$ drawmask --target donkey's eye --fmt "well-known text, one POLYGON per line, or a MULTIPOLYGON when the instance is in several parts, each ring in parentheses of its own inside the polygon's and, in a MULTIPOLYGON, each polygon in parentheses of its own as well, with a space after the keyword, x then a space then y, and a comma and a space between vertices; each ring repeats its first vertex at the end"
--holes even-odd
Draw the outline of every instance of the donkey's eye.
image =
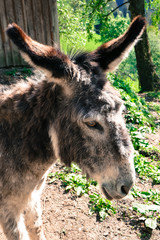
POLYGON ((94 121, 89 121, 91 122, 86 122, 86 125, 90 127, 95 127, 97 123, 94 121))
POLYGON ((95 130, 96 129, 100 131, 102 133, 103 132, 103 128, 100 124, 95 121, 88 121, 90 122, 85 122, 86 125, 90 128, 94 129, 95 130))

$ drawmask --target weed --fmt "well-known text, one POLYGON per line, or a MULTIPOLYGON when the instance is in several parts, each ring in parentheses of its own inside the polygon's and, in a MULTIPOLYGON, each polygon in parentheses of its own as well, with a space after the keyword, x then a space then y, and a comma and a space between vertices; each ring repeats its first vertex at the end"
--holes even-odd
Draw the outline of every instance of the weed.
MULTIPOLYGON (((84 175, 81 175, 81 171, 76 164, 72 164, 70 168, 65 167, 59 172, 53 173, 49 173, 50 183, 52 183, 57 179, 61 180, 62 186, 63 187, 64 187, 66 192, 72 191, 71 192, 79 197, 85 194, 89 194, 89 189, 90 191, 91 186, 96 186, 97 182, 90 179, 88 182, 84 175)), ((90 208, 89 213, 91 214, 96 213, 100 221, 104 220, 107 216, 116 213, 115 209, 112 205, 110 201, 104 198, 99 194, 95 193, 94 193, 90 195, 89 196, 90 200, 89 201, 89 206, 90 208)))
POLYGON ((7 70, 5 73, 5 75, 14 77, 18 75, 19 76, 20 76, 25 79, 29 76, 33 75, 32 74, 32 72, 31 68, 27 68, 25 67, 21 69, 14 68, 14 69, 7 70))
POLYGON ((10 76, 15 76, 17 72, 17 69, 12 69, 7 71, 6 70, 5 75, 10 76))
POLYGON ((93 180, 91 180, 87 181, 86 177, 83 175, 81 175, 81 171, 78 167, 77 165, 73 164, 72 163, 71 168, 64 167, 62 171, 54 173, 55 174, 51 173, 49 174, 50 182, 51 183, 55 181, 55 179, 57 179, 61 180, 62 184, 62 185, 65 189, 66 192, 72 191, 72 193, 77 194, 75 195, 80 196, 84 194, 88 194, 89 190, 91 185, 96 186, 97 184, 97 182, 93 180))
POLYGON ((133 187, 131 192, 134 197, 136 198, 140 197, 139 198, 143 199, 145 203, 151 202, 155 204, 160 206, 160 192, 158 190, 154 190, 150 189, 147 191, 139 191, 139 189, 138 188, 134 186, 135 187, 133 187))
POLYGON ((152 98, 155 99, 153 98, 158 99, 160 100, 160 92, 151 92, 147 93, 147 96, 152 98))
POLYGON ((132 207, 133 210, 139 212, 137 213, 141 213, 140 214, 139 220, 144 220, 145 226, 151 229, 155 229, 157 226, 157 221, 159 217, 160 210, 160 206, 154 205, 155 204, 150 205, 135 203, 132 207))
POLYGON ((116 212, 116 211, 115 207, 113 207, 110 201, 105 198, 103 198, 100 194, 94 193, 91 195, 89 195, 90 200, 89 202, 90 210, 90 214, 96 213, 99 220, 102 221, 109 215, 115 214, 116 212))
POLYGON ((159 184, 160 182, 160 167, 158 163, 157 166, 154 164, 153 165, 153 160, 151 161, 150 159, 150 161, 146 158, 144 157, 140 154, 136 153, 134 159, 136 172, 138 173, 140 177, 145 177, 147 179, 151 178, 152 179, 154 184, 159 184))

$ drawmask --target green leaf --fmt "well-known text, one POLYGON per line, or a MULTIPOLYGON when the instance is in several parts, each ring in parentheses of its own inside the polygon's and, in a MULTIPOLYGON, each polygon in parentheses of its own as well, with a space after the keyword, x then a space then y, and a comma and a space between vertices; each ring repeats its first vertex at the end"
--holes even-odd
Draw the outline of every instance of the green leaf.
POLYGON ((78 186, 80 187, 77 187, 76 191, 78 196, 81 196, 83 192, 84 193, 85 192, 82 187, 78 186))
POLYGON ((147 218, 145 221, 145 226, 151 229, 156 229, 157 225, 157 223, 156 219, 147 218))
POLYGON ((149 205, 136 203, 133 205, 133 209, 136 210, 142 214, 144 214, 149 211, 156 211, 160 212, 160 206, 155 205, 153 204, 154 205, 149 205))
POLYGON ((99 215, 101 220, 104 220, 106 218, 107 214, 105 210, 103 208, 100 212, 99 210, 99 215))

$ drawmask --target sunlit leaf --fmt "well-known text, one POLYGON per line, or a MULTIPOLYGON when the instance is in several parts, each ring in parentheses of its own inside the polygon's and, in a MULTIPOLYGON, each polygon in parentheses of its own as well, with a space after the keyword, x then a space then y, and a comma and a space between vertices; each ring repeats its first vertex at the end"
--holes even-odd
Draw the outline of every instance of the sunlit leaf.
POLYGON ((145 221, 145 226, 151 229, 156 229, 157 225, 157 223, 156 219, 147 218, 145 221))

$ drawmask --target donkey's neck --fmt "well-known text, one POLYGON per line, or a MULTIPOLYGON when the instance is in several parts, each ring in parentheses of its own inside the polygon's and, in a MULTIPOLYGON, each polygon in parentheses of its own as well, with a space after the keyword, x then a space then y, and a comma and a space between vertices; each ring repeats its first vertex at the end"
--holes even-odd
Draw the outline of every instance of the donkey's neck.
POLYGON ((47 111, 51 112, 50 111, 49 107, 54 107, 54 103, 56 98, 56 88, 54 83, 45 81, 39 82, 38 83, 33 81, 26 82, 22 81, 12 86, 1 86, 0 90, 1 94, 0 99, 0 120, 4 119, 11 123, 12 123, 12 121, 20 120, 20 119, 25 117, 32 112, 33 117, 34 113, 38 117, 42 117, 43 115, 44 119, 48 113, 47 111))
POLYGON ((6 152, 12 150, 11 155, 13 151, 13 144, 15 145, 14 150, 15 151, 14 155, 18 156, 17 162, 21 159, 27 159, 32 162, 37 161, 45 164, 45 162, 50 162, 55 159, 55 155, 51 139, 49 134, 50 124, 52 121, 53 123, 56 116, 58 101, 58 97, 57 97, 60 93, 59 87, 54 85, 54 83, 45 81, 37 83, 31 82, 25 83, 23 82, 19 83, 12 87, 7 89, 2 88, 1 90, 2 94, 0 98, 0 115, 1 123, 0 130, 3 137, 3 141, 4 149, 6 146, 6 152), (11 129, 11 131, 7 132, 7 129, 11 129))

